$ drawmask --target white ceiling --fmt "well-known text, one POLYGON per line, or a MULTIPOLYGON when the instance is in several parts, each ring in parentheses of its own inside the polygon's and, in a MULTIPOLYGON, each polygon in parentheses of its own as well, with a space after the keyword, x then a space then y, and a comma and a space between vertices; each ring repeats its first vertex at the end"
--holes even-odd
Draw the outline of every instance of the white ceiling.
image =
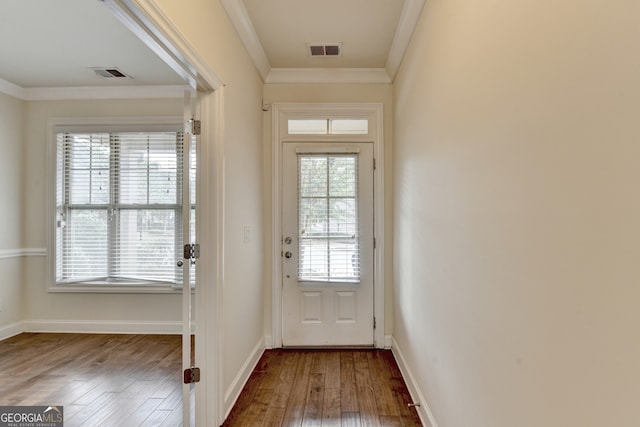
POLYGON ((394 78, 423 7, 425 0, 324 0, 320 1, 298 0, 221 0, 232 22, 263 79, 266 83, 295 82, 369 82, 389 83, 394 78), (307 44, 342 43, 342 55, 338 57, 311 57, 308 52, 307 44))
MULTIPOLYGON (((394 77, 423 6, 425 0, 325 0, 313 2, 306 0, 221 0, 264 82, 391 82, 394 77), (307 43, 342 43, 344 53, 339 57, 313 58, 308 55, 307 43)), ((101 0, 0 0, 0 86, 15 85, 16 89, 29 91, 35 88, 138 87, 184 85, 185 81, 120 22, 101 0), (128 80, 102 79, 90 67, 115 67, 133 78, 128 80)))
POLYGON ((154 53, 117 20, 105 4, 97 0, 0 0, 0 79, 23 88, 50 87, 62 87, 154 85, 183 85, 184 81, 154 53), (129 80, 106 80, 97 76, 89 67, 116 67, 133 78, 129 80))
POLYGON ((271 66, 275 68, 292 67, 315 67, 384 68, 405 0, 326 0, 314 2, 295 0, 244 0, 246 9, 268 58, 271 66), (312 57, 308 54, 306 44, 330 43, 343 42, 343 54, 339 57, 312 57))

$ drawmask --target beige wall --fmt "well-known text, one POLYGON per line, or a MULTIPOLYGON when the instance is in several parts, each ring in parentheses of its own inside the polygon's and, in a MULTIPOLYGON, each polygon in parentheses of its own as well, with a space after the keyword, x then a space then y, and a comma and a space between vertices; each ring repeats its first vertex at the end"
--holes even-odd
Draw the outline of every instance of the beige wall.
POLYGON ((207 64, 224 82, 224 151, 225 155, 224 188, 225 195, 224 224, 225 241, 224 254, 223 325, 223 377, 224 390, 228 389, 255 347, 264 343, 263 322, 263 272, 262 238, 263 234, 262 167, 262 114, 261 110, 262 82, 229 21, 219 1, 199 0, 156 0, 155 2, 207 64), (249 243, 244 242, 244 226, 251 228, 249 243))
POLYGON ((6 326, 22 320, 23 310, 23 300, 21 282, 22 258, 11 254, 23 248, 21 232, 24 226, 21 215, 23 202, 22 173, 24 157, 22 148, 23 132, 23 118, 24 102, 0 92, 0 197, 2 201, 0 205, 0 276, 3 280, 0 284, 0 330, 6 326))
MULTIPOLYGON (((264 102, 269 104, 289 102, 306 103, 382 103, 384 112, 385 174, 385 195, 386 199, 385 216, 386 242, 392 242, 392 213, 392 128, 393 109, 392 98, 392 86, 380 84, 268 84, 264 86, 264 102)), ((263 127, 264 131, 263 156, 264 167, 263 182, 264 206, 264 230, 272 230, 272 110, 263 114, 263 127)), ((272 274, 271 264, 272 250, 272 243, 270 233, 266 233, 264 245, 264 264, 265 302, 264 334, 268 336, 272 335, 272 302, 271 298, 272 274)), ((385 334, 391 335, 393 328, 392 261, 392 252, 390 243, 386 251, 385 270, 385 334)))
POLYGON ((395 202, 395 337, 440 427, 638 426, 637 399, 640 394, 640 309, 640 204, 639 129, 640 6, 637 2, 616 0, 610 2, 453 0, 427 2, 418 28, 394 86, 395 108, 394 182, 395 202))
MULTIPOLYGON (((26 131, 24 148, 26 159, 24 174, 25 204, 23 214, 25 225, 24 246, 30 248, 45 248, 47 244, 47 231, 45 226, 47 207, 47 166, 48 118, 118 116, 182 116, 183 103, 182 99, 164 100, 153 100, 31 101, 26 103, 25 112, 26 131)), ((46 257, 29 257, 25 259, 24 279, 26 306, 24 320, 34 321, 98 321, 121 322, 181 322, 181 295, 139 294, 72 294, 47 292, 46 257)))

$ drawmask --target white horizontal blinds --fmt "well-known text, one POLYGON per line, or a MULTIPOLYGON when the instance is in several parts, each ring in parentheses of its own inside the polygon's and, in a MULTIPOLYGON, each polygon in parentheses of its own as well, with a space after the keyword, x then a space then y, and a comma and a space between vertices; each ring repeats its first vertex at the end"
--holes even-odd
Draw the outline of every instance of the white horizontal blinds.
POLYGON ((57 142, 58 148, 58 173, 57 181, 60 186, 57 190, 58 208, 57 264, 59 268, 57 275, 59 280, 70 281, 106 279, 108 275, 108 258, 107 254, 110 182, 110 143, 108 134, 97 133, 67 134, 58 134, 57 142))
POLYGON ((176 225, 181 222, 181 197, 179 177, 179 166, 182 156, 182 143, 177 141, 175 133, 153 132, 155 133, 120 133, 113 135, 113 159, 117 173, 113 193, 115 213, 113 236, 111 240, 111 277, 120 278, 176 282, 176 263, 179 258, 179 229, 176 225))
POLYGON ((181 212, 182 134, 174 132, 121 132, 117 133, 58 133, 58 214, 65 219, 64 225, 58 227, 57 280, 63 282, 106 281, 116 283, 133 283, 153 281, 171 283, 180 283, 181 269, 177 268, 176 262, 180 257, 182 216, 181 212))
POLYGON ((360 246, 358 212, 358 154, 298 154, 298 200, 299 230, 298 277, 300 281, 355 282, 360 281, 360 246))

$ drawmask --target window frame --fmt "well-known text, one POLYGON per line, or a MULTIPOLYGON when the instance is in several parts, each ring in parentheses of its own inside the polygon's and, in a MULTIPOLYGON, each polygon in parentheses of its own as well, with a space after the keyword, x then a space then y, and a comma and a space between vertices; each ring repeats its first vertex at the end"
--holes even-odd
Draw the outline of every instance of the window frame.
POLYGON ((57 134, 63 132, 111 133, 120 132, 184 132, 182 118, 177 116, 167 116, 163 117, 109 117, 75 118, 53 118, 48 120, 47 200, 46 219, 47 243, 47 275, 46 279, 48 292, 86 293, 165 293, 176 294, 182 292, 182 283, 160 283, 152 281, 135 281, 135 286, 126 281, 110 283, 101 283, 94 281, 67 283, 58 283, 56 276, 56 233, 57 227, 56 223, 57 159, 57 134))

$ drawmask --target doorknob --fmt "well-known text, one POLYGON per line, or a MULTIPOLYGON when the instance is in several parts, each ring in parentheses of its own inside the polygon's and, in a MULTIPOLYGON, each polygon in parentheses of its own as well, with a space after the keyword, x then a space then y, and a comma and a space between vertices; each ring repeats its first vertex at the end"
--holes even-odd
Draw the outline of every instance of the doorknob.
POLYGON ((285 253, 285 258, 289 259, 292 258, 293 255, 292 252, 288 251, 286 252, 285 253))
POLYGON ((287 244, 291 244, 292 242, 292 238, 290 237, 286 237, 284 241, 286 245, 287 244))

